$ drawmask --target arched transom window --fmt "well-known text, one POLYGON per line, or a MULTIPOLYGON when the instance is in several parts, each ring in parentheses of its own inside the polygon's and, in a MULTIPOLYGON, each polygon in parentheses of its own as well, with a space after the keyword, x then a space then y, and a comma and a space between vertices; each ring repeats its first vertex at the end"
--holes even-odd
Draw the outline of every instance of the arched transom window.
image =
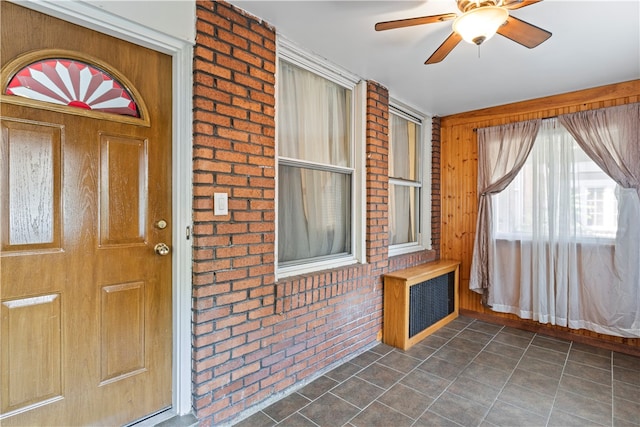
POLYGON ((65 105, 83 109, 134 117, 140 117, 140 111, 131 93, 108 73, 91 65, 75 59, 54 58, 35 61, 20 69, 9 81, 6 88, 5 94, 61 105, 65 105))

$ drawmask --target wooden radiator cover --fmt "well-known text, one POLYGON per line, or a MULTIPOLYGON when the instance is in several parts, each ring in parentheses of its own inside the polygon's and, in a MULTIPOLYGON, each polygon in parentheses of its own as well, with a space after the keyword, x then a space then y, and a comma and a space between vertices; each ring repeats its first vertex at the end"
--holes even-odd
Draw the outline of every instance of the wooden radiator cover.
MULTIPOLYGON (((436 261, 397 271, 384 275, 383 343, 406 350, 427 336, 448 323, 458 317, 458 303, 459 261, 449 260, 436 261), (429 314, 442 317, 421 330, 416 330, 416 321, 412 324, 411 301, 412 287, 428 287, 432 283, 424 283, 453 273, 453 307, 447 302, 448 306, 444 308, 445 312, 429 314)), ((414 310, 419 302, 415 298, 427 297, 438 290, 433 289, 425 291, 415 292, 413 304, 414 310)), ((442 280, 433 283, 434 286, 443 287, 442 280)))

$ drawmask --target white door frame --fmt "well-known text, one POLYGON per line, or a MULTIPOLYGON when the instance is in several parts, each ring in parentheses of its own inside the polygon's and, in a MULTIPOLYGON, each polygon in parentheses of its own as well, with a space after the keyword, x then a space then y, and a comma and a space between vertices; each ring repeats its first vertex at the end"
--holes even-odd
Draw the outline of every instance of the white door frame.
POLYGON ((172 56, 172 130, 172 168, 173 256, 172 260, 173 338, 172 379, 173 388, 172 413, 179 415, 188 414, 192 409, 191 370, 191 280, 192 242, 191 238, 192 222, 192 60, 193 44, 118 16, 85 2, 50 0, 11 0, 17 4, 78 25, 128 41, 172 56))

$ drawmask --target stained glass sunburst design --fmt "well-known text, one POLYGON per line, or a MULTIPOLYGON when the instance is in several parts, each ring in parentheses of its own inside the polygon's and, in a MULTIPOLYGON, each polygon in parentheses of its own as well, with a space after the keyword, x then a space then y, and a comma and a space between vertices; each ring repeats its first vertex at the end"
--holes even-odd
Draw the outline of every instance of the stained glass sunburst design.
POLYGON ((23 68, 12 78, 7 87, 6 94, 57 104, 66 105, 79 108, 135 117, 139 117, 138 108, 131 95, 124 87, 105 72, 85 63, 76 60, 62 59, 45 59, 33 63, 23 68))

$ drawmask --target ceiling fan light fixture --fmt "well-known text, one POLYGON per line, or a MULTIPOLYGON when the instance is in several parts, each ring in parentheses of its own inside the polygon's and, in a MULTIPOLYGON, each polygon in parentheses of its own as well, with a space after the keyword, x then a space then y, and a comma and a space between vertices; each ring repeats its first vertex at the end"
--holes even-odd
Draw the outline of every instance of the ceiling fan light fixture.
POLYGON ((453 30, 461 36, 466 41, 473 44, 479 45, 493 36, 501 25, 507 20, 509 13, 505 8, 496 6, 485 6, 470 10, 459 16, 455 20, 453 24, 453 30))

